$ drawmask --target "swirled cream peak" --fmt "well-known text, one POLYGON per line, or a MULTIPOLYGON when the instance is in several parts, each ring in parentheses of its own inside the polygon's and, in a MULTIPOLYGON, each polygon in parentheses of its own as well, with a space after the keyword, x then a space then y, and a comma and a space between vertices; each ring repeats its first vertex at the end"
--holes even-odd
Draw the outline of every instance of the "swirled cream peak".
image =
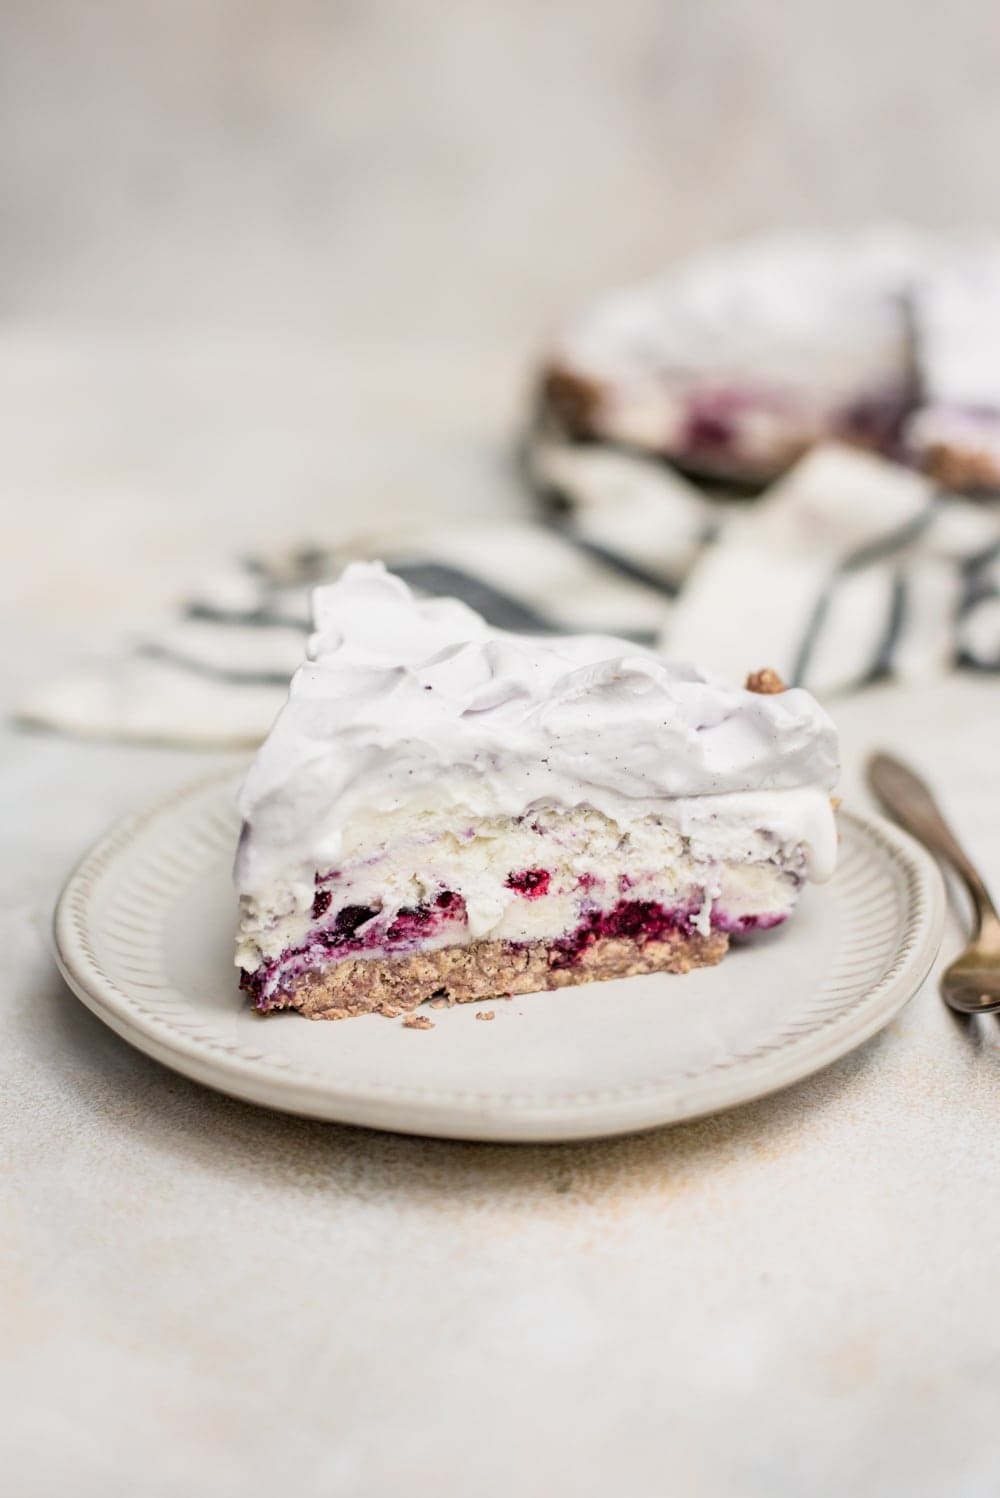
POLYGON ((292 680, 290 696, 250 769, 239 800, 245 824, 236 878, 244 893, 261 894, 277 878, 310 881, 314 871, 336 869, 349 824, 404 813, 461 828, 482 817, 519 816, 534 807, 592 807, 623 824, 654 811, 667 799, 831 787, 837 775, 837 741, 832 722, 808 693, 797 689, 766 697, 741 690, 619 639, 598 636, 528 637, 498 631, 457 601, 420 601, 379 563, 349 565, 337 583, 316 590, 309 658, 292 680))

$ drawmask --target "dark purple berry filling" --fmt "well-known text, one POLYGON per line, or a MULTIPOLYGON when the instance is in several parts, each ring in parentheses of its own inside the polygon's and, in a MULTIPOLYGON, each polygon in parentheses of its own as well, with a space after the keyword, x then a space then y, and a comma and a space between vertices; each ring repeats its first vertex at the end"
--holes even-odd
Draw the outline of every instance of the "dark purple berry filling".
POLYGON ((904 422, 913 409, 915 398, 914 390, 903 388, 899 390, 868 394, 846 408, 839 420, 840 432, 849 439, 866 447, 892 455, 901 452, 901 436, 904 422))
POLYGON ((547 894, 550 883, 550 874, 548 870, 537 868, 512 873, 507 876, 506 885, 528 899, 536 899, 547 894))
POLYGON ((686 432, 686 446, 693 451, 725 451, 733 445, 735 436, 734 423, 720 414, 707 411, 695 411, 689 419, 686 432))
MULTIPOLYGON (((241 972, 240 987, 252 996, 254 1004, 262 1013, 282 1003, 282 997, 294 980, 310 970, 320 969, 326 962, 373 950, 401 953, 418 948, 429 936, 447 926, 466 925, 465 901, 457 892, 442 890, 432 904, 401 910, 386 927, 378 921, 378 909, 355 905, 342 907, 331 927, 311 934, 307 942, 265 962, 253 972, 241 972), (371 921, 372 931, 358 935, 359 929, 371 921)), ((576 930, 550 945, 550 963, 557 968, 575 965, 587 949, 600 939, 625 938, 645 944, 694 933, 700 899, 686 906, 669 908, 653 901, 622 899, 611 910, 586 912, 576 930)), ((787 913, 764 913, 730 917, 722 910, 712 910, 711 927, 736 936, 780 925, 787 913)), ((510 875, 507 884, 529 899, 546 894, 551 876, 547 870, 537 869, 510 875)))
POLYGON ((359 927, 376 917, 379 912, 375 908, 357 905, 346 905, 338 912, 333 927, 321 935, 320 939, 328 946, 337 946, 353 940, 359 927))
MULTIPOLYGON (((287 949, 279 957, 268 959, 252 972, 242 971, 240 987, 252 995, 257 1008, 264 1011, 274 1006, 292 981, 311 969, 319 969, 330 959, 342 959, 372 949, 394 952, 413 950, 435 930, 451 925, 462 926, 466 921, 465 903, 460 895, 452 891, 441 891, 433 904, 400 910, 387 926, 379 923, 379 909, 358 905, 348 905, 341 908, 331 926, 311 933, 303 946, 287 949), (371 932, 357 934, 369 922, 373 923, 371 932)), ((329 907, 329 896, 320 914, 329 907)))
POLYGON ((723 912, 712 911, 712 928, 736 936, 771 929, 782 923, 787 917, 787 912, 775 912, 743 915, 732 917, 723 912))
POLYGON ((691 395, 686 416, 683 443, 684 449, 694 454, 722 456, 736 453, 740 445, 740 427, 748 411, 758 404, 777 409, 783 404, 775 392, 750 394, 736 389, 698 390, 691 395))
POLYGON ((690 934, 697 907, 669 909, 656 902, 623 900, 610 910, 589 912, 573 933, 553 944, 552 965, 557 967, 570 966, 578 961, 584 951, 600 939, 625 938, 642 942, 665 940, 678 933, 690 934))

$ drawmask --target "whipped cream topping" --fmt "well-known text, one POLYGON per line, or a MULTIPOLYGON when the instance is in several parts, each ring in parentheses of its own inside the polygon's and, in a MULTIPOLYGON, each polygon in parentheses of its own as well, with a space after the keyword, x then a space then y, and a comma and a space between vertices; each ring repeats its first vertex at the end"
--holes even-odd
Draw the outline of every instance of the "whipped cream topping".
POLYGON ((757 816, 787 823, 792 804, 803 844, 822 849, 820 878, 832 858, 832 819, 826 798, 837 777, 837 737, 830 719, 807 692, 793 689, 773 696, 755 695, 621 640, 601 636, 527 637, 496 630, 456 601, 420 601, 380 564, 351 564, 337 583, 316 590, 309 658, 293 678, 289 698, 249 771, 238 802, 245 822, 235 875, 241 893, 265 904, 278 884, 303 904, 310 899, 315 871, 335 870, 345 851, 356 851, 356 826, 373 817, 419 815, 465 827, 482 818, 522 815, 536 807, 593 808, 625 827, 662 809, 664 800, 711 797, 718 816, 752 792, 757 816))
POLYGON ((593 378, 628 384, 642 379, 739 380, 790 391, 802 400, 810 390, 831 398, 852 398, 861 390, 875 391, 898 384, 906 375, 909 342, 903 296, 927 254, 918 237, 903 230, 885 227, 843 236, 806 232, 773 236, 705 255, 689 266, 608 297, 570 324, 554 351, 555 359, 593 378))
POLYGON ((727 385, 782 393, 798 402, 849 402, 906 385, 916 356, 920 369, 920 386, 930 400, 960 405, 1000 404, 1000 365, 995 334, 1000 322, 1000 242, 989 234, 921 234, 894 226, 840 234, 803 232, 770 236, 711 253, 656 279, 612 294, 571 321, 556 345, 552 358, 589 378, 624 388, 635 404, 645 383, 727 385))

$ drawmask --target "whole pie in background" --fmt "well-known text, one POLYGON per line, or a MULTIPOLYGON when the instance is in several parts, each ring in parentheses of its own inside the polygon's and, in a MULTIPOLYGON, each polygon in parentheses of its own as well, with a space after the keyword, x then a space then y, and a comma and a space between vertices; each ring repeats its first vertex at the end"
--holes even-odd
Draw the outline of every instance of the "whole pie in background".
POLYGON ((842 235, 801 233, 766 238, 706 255, 672 273, 609 296, 570 321, 547 350, 539 377, 535 442, 599 443, 661 458, 692 474, 757 487, 769 482, 818 442, 835 438, 914 464, 950 487, 971 491, 1000 489, 1000 245, 984 238, 932 238, 894 227, 842 235))

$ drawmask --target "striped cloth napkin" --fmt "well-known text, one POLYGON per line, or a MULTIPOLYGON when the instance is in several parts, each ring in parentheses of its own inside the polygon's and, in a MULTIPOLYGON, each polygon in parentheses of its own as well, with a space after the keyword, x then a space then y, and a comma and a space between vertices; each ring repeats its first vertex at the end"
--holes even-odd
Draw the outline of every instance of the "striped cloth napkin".
POLYGON ((532 448, 530 477, 544 504, 538 519, 461 528, 439 526, 332 550, 314 547, 233 562, 211 577, 166 620, 112 660, 100 661, 36 688, 19 706, 21 718, 64 730, 133 739, 225 746, 255 743, 265 735, 306 646, 310 590, 355 557, 380 557, 420 593, 459 596, 496 626, 529 633, 592 631, 618 634, 739 680, 751 669, 774 666, 786 680, 827 696, 882 678, 922 679, 958 666, 1000 672, 1000 507, 941 493, 923 476, 879 458, 831 444, 817 449, 757 500, 720 501, 654 461, 604 448, 553 443, 532 448))

